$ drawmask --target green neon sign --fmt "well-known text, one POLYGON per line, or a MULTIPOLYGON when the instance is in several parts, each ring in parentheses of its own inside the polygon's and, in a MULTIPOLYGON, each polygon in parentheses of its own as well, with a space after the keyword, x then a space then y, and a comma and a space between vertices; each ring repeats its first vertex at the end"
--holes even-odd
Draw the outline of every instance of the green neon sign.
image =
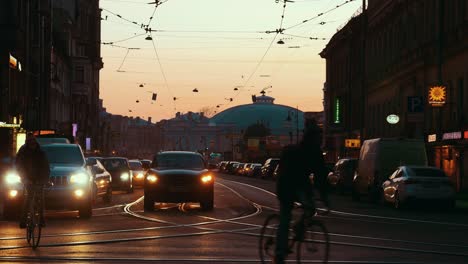
POLYGON ((340 98, 336 97, 338 98, 335 98, 334 107, 334 123, 337 124, 341 123, 341 115, 340 117, 341 109, 341 105, 340 98))

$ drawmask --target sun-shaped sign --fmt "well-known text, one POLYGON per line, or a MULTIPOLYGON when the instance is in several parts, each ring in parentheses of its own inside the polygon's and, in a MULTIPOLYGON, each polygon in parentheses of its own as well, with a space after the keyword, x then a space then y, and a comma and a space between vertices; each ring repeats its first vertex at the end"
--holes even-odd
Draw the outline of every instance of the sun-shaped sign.
POLYGON ((444 105, 446 101, 446 87, 444 86, 433 86, 429 88, 429 93, 428 95, 429 103, 432 107, 433 106, 439 107, 444 105))

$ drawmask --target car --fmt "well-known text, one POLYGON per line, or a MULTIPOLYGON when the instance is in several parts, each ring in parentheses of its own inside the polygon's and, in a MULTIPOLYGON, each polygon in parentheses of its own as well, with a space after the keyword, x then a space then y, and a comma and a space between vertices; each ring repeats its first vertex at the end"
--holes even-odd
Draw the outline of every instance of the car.
POLYGON ((357 165, 357 158, 344 158, 339 160, 338 160, 333 169, 333 171, 328 174, 328 181, 330 186, 334 188, 340 193, 342 194, 350 190, 351 192, 353 179, 357 165))
POLYGON ((203 210, 212 210, 214 206, 214 177, 207 168, 205 161, 202 155, 196 152, 174 151, 165 151, 155 155, 152 165, 145 178, 144 189, 144 211, 154 211, 154 202, 170 202, 174 203, 189 202, 198 202, 203 210))
POLYGON ((132 172, 132 180, 134 185, 137 186, 143 186, 144 180, 145 171, 142 164, 139 160, 129 160, 129 165, 132 172))
POLYGON ((151 162, 152 162, 151 160, 144 159, 140 160, 140 161, 145 172, 149 170, 151 167, 151 162))
POLYGON ((279 174, 279 163, 275 168, 272 175, 272 178, 276 180, 277 178, 278 180, 279 174))
POLYGON ((257 163, 253 163, 255 164, 252 164, 247 174, 248 177, 258 177, 261 173, 262 164, 257 163))
POLYGON ((219 172, 225 172, 226 164, 227 166, 228 161, 222 161, 218 164, 219 172))
POLYGON ((86 160, 87 166, 93 176, 95 197, 102 197, 103 201, 109 203, 112 201, 112 179, 111 174, 105 169, 100 160, 102 159, 95 157, 87 157, 86 160))
POLYGON ((261 172, 261 178, 265 179, 268 178, 272 178, 274 170, 279 163, 280 159, 278 158, 271 158, 267 159, 262 167, 261 172))
POLYGON ((248 164, 244 163, 240 163, 236 166, 236 170, 234 172, 235 175, 242 175, 244 171, 244 167, 248 164))
POLYGON ((353 179, 352 196, 353 200, 359 200, 361 196, 368 195, 372 202, 378 201, 381 196, 381 186, 386 177, 392 173, 398 166, 408 165, 423 166, 427 166, 427 155, 424 141, 416 139, 396 138, 378 138, 374 139, 365 140, 361 148, 356 173, 353 179))
POLYGON ((392 203, 395 208, 399 209, 412 202, 421 201, 428 201, 442 202, 446 208, 453 208, 455 205, 455 197, 456 193, 454 188, 445 173, 440 169, 435 167, 421 166, 399 166, 382 185, 382 197, 384 202, 392 203))
POLYGON ((233 174, 235 170, 239 163, 240 162, 234 161, 230 161, 226 166, 225 173, 233 174))
POLYGON ((102 163, 106 169, 111 174, 112 178, 112 190, 121 190, 125 191, 129 193, 133 192, 133 185, 132 172, 127 158, 119 157, 108 157, 102 159, 102 163))
POLYGON ((40 145, 53 144, 59 143, 64 144, 69 144, 71 143, 70 139, 63 135, 57 134, 47 134, 43 135, 36 135, 36 140, 40 145))

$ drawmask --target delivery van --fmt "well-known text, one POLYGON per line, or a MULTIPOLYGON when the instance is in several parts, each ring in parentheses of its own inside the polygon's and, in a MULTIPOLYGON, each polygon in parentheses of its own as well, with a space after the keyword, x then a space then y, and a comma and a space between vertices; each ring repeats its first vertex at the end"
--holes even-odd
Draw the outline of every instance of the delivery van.
POLYGON ((365 140, 361 148, 356 173, 353 180, 353 200, 359 200, 361 195, 368 195, 373 202, 380 198, 381 188, 382 183, 394 172, 397 167, 405 165, 410 165, 427 166, 427 157, 424 140, 400 138, 377 138, 373 139, 365 140))

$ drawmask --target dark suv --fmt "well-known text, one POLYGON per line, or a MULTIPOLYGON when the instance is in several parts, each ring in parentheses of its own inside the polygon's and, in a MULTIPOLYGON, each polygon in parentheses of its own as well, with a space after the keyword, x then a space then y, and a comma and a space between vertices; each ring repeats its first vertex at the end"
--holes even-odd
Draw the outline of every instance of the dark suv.
POLYGON ((144 211, 150 211, 154 210, 154 202, 171 202, 175 203, 188 202, 199 202, 202 209, 207 210, 213 209, 214 193, 214 177, 207 168, 202 155, 194 152, 174 151, 160 152, 156 155, 152 163, 152 168, 146 174, 144 185, 144 211))
POLYGON ((279 163, 280 159, 278 158, 271 158, 267 160, 266 160, 261 170, 261 176, 263 179, 268 178, 273 178, 273 174, 276 167, 279 163))
POLYGON ((125 158, 114 157, 110 158, 104 158, 100 161, 111 175, 112 179, 112 190, 123 190, 129 193, 133 192, 133 181, 132 172, 130 168, 128 160, 125 158))

